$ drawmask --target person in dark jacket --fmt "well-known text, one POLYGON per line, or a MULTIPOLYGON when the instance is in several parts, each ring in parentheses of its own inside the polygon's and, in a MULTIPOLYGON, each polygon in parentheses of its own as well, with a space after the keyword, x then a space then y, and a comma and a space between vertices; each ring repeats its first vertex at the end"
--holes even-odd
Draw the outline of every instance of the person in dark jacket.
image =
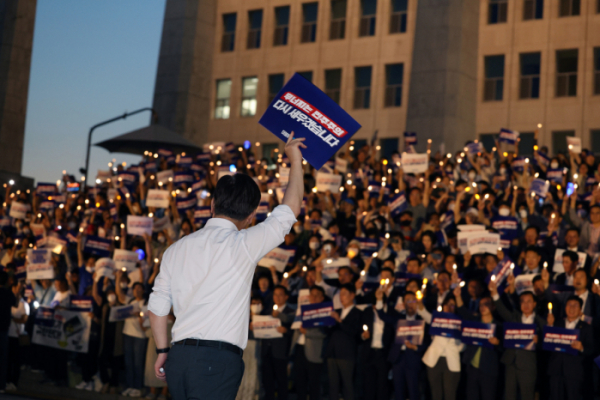
POLYGON ((354 394, 353 375, 357 349, 359 339, 361 330, 362 312, 354 306, 355 288, 353 284, 343 284, 339 291, 342 308, 332 312, 331 316, 338 322, 331 328, 329 341, 326 352, 329 377, 329 391, 331 400, 338 400, 340 391, 340 380, 342 385, 342 391, 344 400, 354 400, 354 394))
POLYGON ((581 320, 583 302, 580 297, 573 295, 567 299, 565 308, 566 318, 560 319, 556 321, 553 314, 548 314, 547 321, 549 326, 555 326, 560 328, 575 329, 579 330, 579 339, 572 342, 570 346, 578 351, 577 355, 568 354, 563 352, 552 352, 549 359, 547 372, 550 377, 550 400, 557 400, 565 399, 570 400, 579 400, 581 397, 585 374, 584 367, 585 358, 593 354, 594 350, 594 340, 592 327, 587 323, 581 320))
POLYGON ((11 289, 7 288, 7 286, 9 275, 4 271, 0 271, 0 393, 4 393, 6 385, 8 357, 8 333, 11 321, 11 308, 16 304, 16 299, 11 289))
POLYGON ((461 288, 458 285, 454 292, 457 304, 457 314, 465 321, 475 321, 487 324, 495 324, 495 336, 487 340, 495 347, 491 348, 481 346, 467 345, 466 349, 463 354, 463 363, 467 366, 466 370, 467 374, 467 398, 470 400, 494 400, 497 396, 497 383, 499 371, 499 366, 500 340, 498 339, 502 334, 502 326, 498 318, 494 314, 495 309, 493 299, 489 296, 482 297, 479 302, 479 312, 471 312, 464 304, 460 295, 461 288))

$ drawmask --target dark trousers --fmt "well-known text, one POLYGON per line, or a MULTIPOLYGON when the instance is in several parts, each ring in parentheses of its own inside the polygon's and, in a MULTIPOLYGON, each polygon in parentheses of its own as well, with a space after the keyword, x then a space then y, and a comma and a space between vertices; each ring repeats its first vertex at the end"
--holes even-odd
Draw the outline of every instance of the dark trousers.
POLYGON ((125 354, 126 384, 128 388, 142 389, 145 365, 145 358, 147 347, 147 339, 139 338, 123 334, 123 346, 125 354))
POLYGON ((306 400, 308 395, 310 394, 310 400, 321 400, 321 388, 320 384, 321 376, 322 364, 318 363, 313 363, 307 360, 303 345, 296 346, 295 367, 296 378, 295 385, 297 392, 297 400, 306 400))
POLYGON ((4 332, 0 332, 0 390, 4 390, 6 385, 7 379, 8 350, 9 343, 8 336, 8 331, 4 332))
POLYGON ((288 387, 287 364, 287 360, 274 358, 270 351, 262 356, 261 365, 263 387, 265 391, 265 400, 271 400, 275 399, 275 393, 277 390, 277 399, 282 400, 286 400, 288 397, 288 387))
POLYGON ((82 376, 82 380, 89 383, 98 370, 99 356, 98 358, 99 342, 96 340, 90 340, 87 353, 79 353, 79 361, 81 368, 82 376))
POLYGON ((406 399, 406 393, 408 390, 408 397, 410 400, 415 399, 421 399, 420 388, 421 368, 421 364, 411 365, 407 363, 398 363, 393 365, 392 372, 393 370, 394 396, 395 400, 402 400, 406 399))
POLYGON ((550 400, 580 400, 582 393, 582 387, 583 379, 574 381, 567 379, 561 375, 546 376, 550 381, 550 400))
POLYGON ((101 354, 98 361, 98 367, 101 380, 103 384, 109 383, 109 386, 116 387, 119 385, 119 372, 123 363, 123 357, 121 356, 117 357, 112 355, 112 349, 110 352, 110 355, 108 351, 101 354))
POLYGON ((369 359, 363 364, 364 374, 365 400, 389 400, 388 375, 389 368, 385 353, 383 349, 370 349, 371 355, 369 359))
POLYGON ((354 400, 354 390, 353 379, 354 365, 355 363, 353 359, 344 359, 330 358, 326 361, 328 362, 329 388, 330 400, 338 400, 340 396, 340 380, 341 382, 342 392, 344 400, 354 400))
POLYGON ((62 384, 66 384, 68 379, 67 368, 67 364, 69 352, 65 350, 49 347, 44 347, 45 373, 47 378, 55 382, 62 384))
POLYGON ((460 372, 453 372, 448 369, 446 358, 441 356, 433 368, 427 367, 429 381, 433 400, 455 400, 460 377, 460 372))
POLYGON ((495 400, 497 396, 497 375, 492 375, 482 372, 481 369, 473 367, 470 363, 467 367, 467 400, 495 400))
POLYGON ((523 370, 517 369, 514 364, 511 365, 506 365, 505 372, 506 379, 505 388, 505 399, 517 399, 517 387, 521 395, 521 400, 534 400, 535 396, 535 392, 537 368, 532 368, 532 370, 523 370))
POLYGON ((195 346, 174 345, 169 352, 165 366, 165 371, 170 392, 173 400, 235 400, 244 371, 244 363, 241 355, 228 350, 209 347, 195 346))
POLYGON ((18 338, 9 337, 8 358, 8 366, 7 377, 6 381, 13 384, 17 387, 20 376, 21 366, 21 359, 20 355, 21 351, 19 340, 18 338))

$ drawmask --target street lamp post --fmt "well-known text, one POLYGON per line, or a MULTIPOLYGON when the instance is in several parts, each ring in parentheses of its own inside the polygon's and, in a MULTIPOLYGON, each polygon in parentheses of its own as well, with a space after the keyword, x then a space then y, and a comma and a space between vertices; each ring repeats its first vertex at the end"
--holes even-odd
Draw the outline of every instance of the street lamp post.
POLYGON ((85 173, 84 188, 86 188, 88 184, 89 161, 90 155, 91 139, 93 131, 97 128, 108 124, 118 120, 125 119, 130 116, 146 111, 150 111, 152 114, 152 123, 156 122, 158 116, 156 112, 153 108, 147 107, 129 113, 125 112, 124 114, 119 116, 99 123, 91 127, 89 132, 87 145, 86 158, 85 173))

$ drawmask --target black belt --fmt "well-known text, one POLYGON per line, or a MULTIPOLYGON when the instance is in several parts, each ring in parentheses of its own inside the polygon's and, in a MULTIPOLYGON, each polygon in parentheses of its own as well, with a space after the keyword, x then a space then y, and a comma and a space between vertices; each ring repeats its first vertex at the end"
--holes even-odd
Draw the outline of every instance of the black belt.
POLYGON ((241 356, 243 355, 243 350, 237 346, 226 342, 209 340, 191 339, 185 339, 174 343, 175 345, 194 346, 210 347, 214 348, 223 349, 230 351, 241 356))

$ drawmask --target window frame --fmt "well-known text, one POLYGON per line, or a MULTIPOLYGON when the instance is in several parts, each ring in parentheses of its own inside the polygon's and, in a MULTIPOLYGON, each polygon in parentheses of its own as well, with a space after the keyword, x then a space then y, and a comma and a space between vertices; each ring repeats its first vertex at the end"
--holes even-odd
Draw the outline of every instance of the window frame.
POLYGON ((577 97, 577 90, 579 62, 579 48, 574 49, 566 49, 556 50, 555 55, 556 68, 555 75, 555 97, 559 98, 566 97, 577 97), (559 53, 572 52, 570 51, 575 51, 577 55, 576 60, 577 65, 575 72, 571 71, 565 72, 560 72, 559 63, 559 53), (564 85, 564 91, 562 90, 564 85))
POLYGON ((258 76, 247 76, 242 78, 242 88, 240 114, 241 117, 252 117, 256 115, 257 106, 258 88, 258 76), (245 81, 251 79, 256 79, 256 88, 254 96, 248 96, 244 94, 245 88, 245 81), (252 112, 252 102, 254 102, 254 109, 252 112), (246 105, 249 101, 250 105, 246 105), (246 113, 245 110, 250 110, 246 113))
POLYGON ((341 40, 345 39, 345 30, 348 10, 347 9, 347 0, 331 0, 330 3, 331 10, 331 15, 329 27, 329 40, 341 40), (343 17, 336 18, 333 16, 334 12, 334 3, 344 3, 344 7, 345 11, 343 17))
POLYGON ((229 119, 231 116, 231 107, 230 103, 231 95, 231 88, 232 82, 231 78, 224 78, 222 79, 217 79, 216 81, 215 104, 214 113, 213 115, 214 119, 229 119), (229 82, 229 92, 227 98, 219 98, 219 83, 229 82), (225 112, 223 111, 226 107, 228 115, 224 116, 225 112), (221 114, 221 116, 218 115, 221 114))
POLYGON ((484 56, 484 82, 483 87, 484 91, 483 96, 483 101, 488 102, 503 101, 504 76, 506 59, 504 54, 500 55, 490 55, 484 56), (502 77, 488 77, 488 67, 487 60, 493 57, 502 57, 503 64, 502 69, 502 77), (493 96, 487 96, 489 87, 493 87, 493 96), (498 98, 498 92, 500 92, 500 98, 498 98), (500 88, 498 87, 500 84, 500 88))
POLYGON ((354 86, 354 95, 353 108, 358 110, 359 109, 370 109, 371 101, 371 91, 373 83, 372 81, 373 67, 371 66, 359 66, 354 68, 355 79, 354 86), (359 76, 359 70, 369 71, 369 86, 359 86, 358 82, 359 76))
POLYGON ((396 63, 392 64, 385 64, 385 79, 384 102, 384 108, 394 108, 402 106, 402 94, 404 75, 404 63, 396 63), (400 78, 401 83, 397 84, 389 84, 391 69, 396 66, 400 66, 402 72, 400 78), (399 102, 394 101, 399 98, 399 102))

